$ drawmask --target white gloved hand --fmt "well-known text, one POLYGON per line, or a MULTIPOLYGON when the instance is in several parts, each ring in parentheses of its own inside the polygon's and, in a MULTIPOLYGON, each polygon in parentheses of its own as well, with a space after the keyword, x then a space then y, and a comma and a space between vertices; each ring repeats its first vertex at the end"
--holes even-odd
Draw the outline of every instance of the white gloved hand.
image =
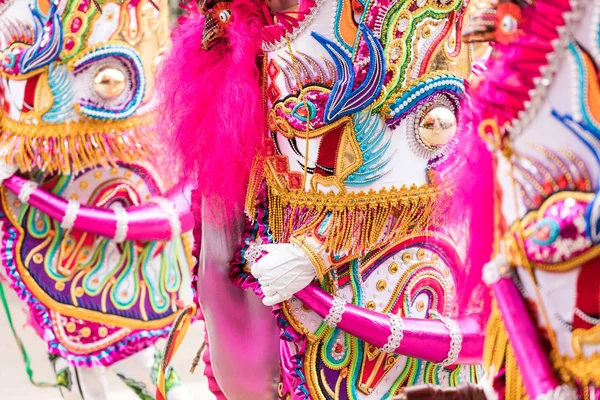
POLYGON ((1 184, 7 179, 14 175, 18 170, 18 167, 15 165, 10 165, 5 163, 4 161, 0 161, 0 184, 1 184))
POLYGON ((291 298, 294 294, 308 286, 316 277, 316 273, 315 268, 304 251, 294 244, 271 244, 258 246, 259 249, 269 253, 264 256, 252 266, 251 271, 252 275, 260 282, 264 296, 263 304, 270 306, 280 303, 291 298))

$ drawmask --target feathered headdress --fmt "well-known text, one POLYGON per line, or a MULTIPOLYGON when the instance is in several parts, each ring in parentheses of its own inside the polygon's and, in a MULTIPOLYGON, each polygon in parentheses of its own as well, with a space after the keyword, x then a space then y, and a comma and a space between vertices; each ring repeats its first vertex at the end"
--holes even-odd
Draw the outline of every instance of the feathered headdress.
POLYGON ((242 210, 247 185, 254 157, 261 152, 265 118, 262 99, 260 62, 261 54, 261 36, 264 23, 264 16, 261 5, 252 0, 236 0, 232 2, 216 3, 209 11, 193 9, 174 33, 172 53, 162 64, 159 79, 161 121, 159 125, 160 132, 169 136, 172 157, 180 168, 180 178, 193 182, 202 198, 225 203, 230 210, 242 210), (214 23, 221 24, 218 36, 211 36, 209 46, 206 38, 214 23))

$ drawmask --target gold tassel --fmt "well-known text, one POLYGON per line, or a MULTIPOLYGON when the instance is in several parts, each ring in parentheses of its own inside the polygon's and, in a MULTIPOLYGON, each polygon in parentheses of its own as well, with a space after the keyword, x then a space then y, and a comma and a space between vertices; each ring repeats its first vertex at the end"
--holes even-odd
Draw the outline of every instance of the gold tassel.
POLYGON ((263 165, 264 161, 261 155, 255 157, 252 165, 250 173, 248 189, 247 188, 245 203, 245 211, 247 215, 251 220, 255 220, 257 198, 263 182, 263 165))
POLYGON ((442 200, 450 193, 446 192, 423 192, 422 188, 404 189, 365 194, 351 194, 339 195, 316 193, 292 192, 284 193, 280 187, 268 185, 269 225, 275 241, 287 242, 293 234, 299 234, 293 230, 297 217, 310 226, 318 225, 328 216, 327 226, 324 233, 324 250, 333 252, 344 251, 354 253, 393 241, 412 232, 416 232, 430 226, 439 226, 443 224, 449 203, 442 200), (405 192, 411 193, 403 200, 397 201, 395 206, 388 205, 391 197, 402 196, 405 192), (356 206, 364 203, 371 203, 364 207, 356 206), (309 217, 301 214, 306 213, 309 217))
POLYGON ((486 336, 484 348, 484 369, 489 372, 492 371, 496 373, 505 367, 505 377, 506 391, 505 396, 506 400, 528 400, 529 398, 526 394, 519 369, 516 360, 513 349, 509 341, 508 335, 505 329, 496 301, 494 299, 491 312, 486 329, 486 336))
POLYGON ((59 124, 43 123, 36 125, 27 124, 5 118, 0 122, 0 159, 9 164, 16 164, 22 172, 38 169, 50 173, 72 174, 98 165, 114 166, 119 162, 130 162, 150 159, 157 151, 156 142, 149 133, 149 129, 155 118, 155 114, 147 114, 122 121, 93 121, 85 120, 59 124))

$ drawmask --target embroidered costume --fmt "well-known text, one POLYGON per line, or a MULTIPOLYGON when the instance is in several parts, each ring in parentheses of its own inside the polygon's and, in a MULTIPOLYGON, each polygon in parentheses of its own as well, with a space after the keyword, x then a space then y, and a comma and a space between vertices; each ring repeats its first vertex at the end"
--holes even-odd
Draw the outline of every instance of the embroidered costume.
POLYGON ((495 301, 486 335, 485 367, 496 383, 501 399, 597 399, 600 380, 599 300, 600 276, 598 269, 598 182, 600 125, 598 116, 600 87, 598 82, 600 1, 550 1, 538 0, 534 2, 500 2, 497 14, 498 32, 494 50, 472 93, 476 127, 494 152, 497 187, 496 228, 498 241, 497 256, 485 267, 483 278, 494 293, 495 301))
MULTIPOLYGON (((161 178, 168 176, 155 123, 157 116, 153 76, 159 59, 170 46, 167 3, 144 0, 113 1, 65 0, 0 0, 0 179, 1 257, 7 278, 21 299, 28 304, 31 322, 46 342, 50 353, 64 358, 75 367, 111 366, 142 398, 153 397, 153 366, 157 361, 153 345, 168 334, 178 308, 176 303, 188 288, 191 242, 188 236, 193 221, 182 187, 161 178)), ((104 398, 104 387, 94 388, 94 368, 81 372, 81 395, 104 398)), ((180 390, 170 398, 187 398, 185 391, 180 390)), ((179 383, 173 374, 170 387, 179 383)))
POLYGON ((185 173, 196 182, 197 240, 202 243, 197 274, 199 302, 206 322, 209 347, 207 375, 218 399, 379 399, 395 397, 405 386, 426 382, 447 386, 478 380, 483 346, 482 307, 471 300, 479 295, 477 266, 490 259, 491 235, 470 236, 470 226, 484 224, 492 212, 481 212, 491 203, 492 191, 484 177, 467 188, 479 195, 477 202, 456 184, 464 172, 480 161, 465 157, 477 144, 469 138, 463 103, 465 88, 462 77, 470 73, 468 48, 461 45, 461 26, 466 6, 464 1, 385 1, 309 0, 296 3, 238 0, 198 2, 175 35, 173 52, 160 79, 164 94, 165 128, 171 130, 185 173))

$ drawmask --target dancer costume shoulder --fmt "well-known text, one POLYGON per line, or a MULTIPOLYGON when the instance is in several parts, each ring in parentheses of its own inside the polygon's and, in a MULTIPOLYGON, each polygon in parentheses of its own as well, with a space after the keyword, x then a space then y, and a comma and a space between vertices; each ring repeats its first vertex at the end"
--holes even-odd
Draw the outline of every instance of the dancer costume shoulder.
POLYGON ((191 239, 184 233, 191 230, 193 221, 181 189, 167 179, 160 134, 154 127, 156 112, 154 73, 160 58, 170 46, 167 5, 143 1, 120 2, 67 0, 1 0, 0 5, 0 177, 1 257, 3 266, 13 288, 29 308, 31 322, 48 345, 49 352, 62 357, 77 366, 109 365, 140 352, 168 334, 178 308, 176 304, 188 287, 191 239), (154 7, 163 5, 161 13, 154 7))

